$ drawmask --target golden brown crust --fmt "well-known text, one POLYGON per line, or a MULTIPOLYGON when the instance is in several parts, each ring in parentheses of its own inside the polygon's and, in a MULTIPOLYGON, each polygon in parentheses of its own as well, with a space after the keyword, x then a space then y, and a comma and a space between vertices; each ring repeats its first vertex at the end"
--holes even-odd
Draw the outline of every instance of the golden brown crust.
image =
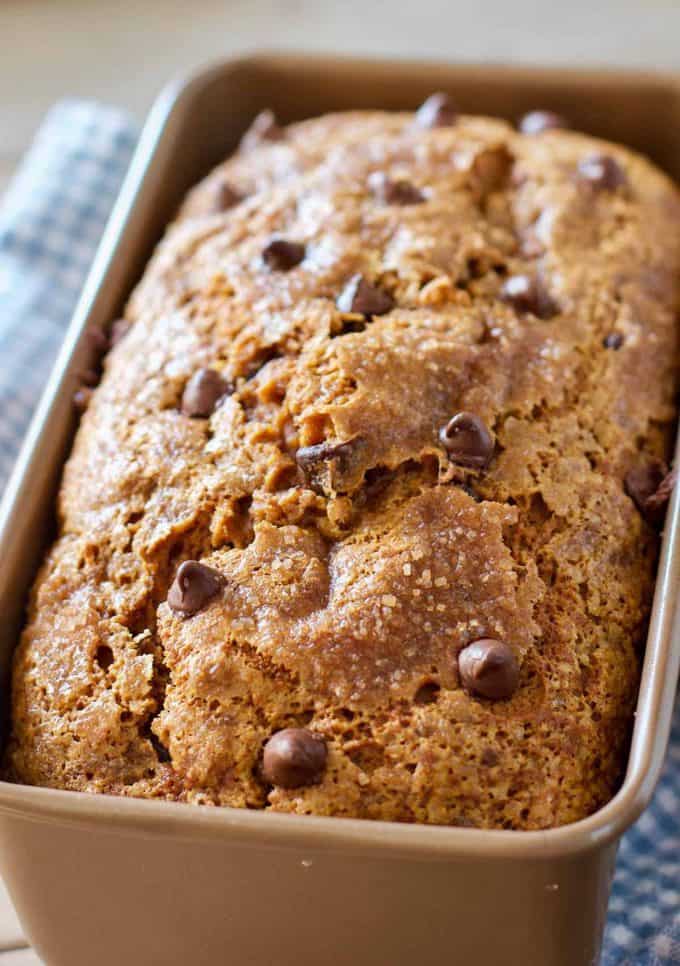
POLYGON ((524 137, 497 120, 464 117, 453 126, 424 130, 408 114, 337 114, 292 126, 278 140, 250 141, 192 192, 128 304, 129 333, 111 352, 67 464, 60 500, 61 533, 35 585, 28 623, 15 659, 10 774, 17 780, 56 787, 285 811, 490 827, 543 828, 579 819, 607 801, 619 781, 638 680, 638 657, 652 590, 658 538, 624 490, 623 477, 642 460, 667 456, 675 410, 680 252, 680 201, 670 181, 632 152, 568 131, 524 137), (278 729, 303 726, 326 739, 329 761, 319 783, 292 789, 268 787, 260 770, 263 744, 278 729), (484 636, 508 642, 521 663, 520 688, 507 702, 476 699, 460 688, 456 657, 463 646, 484 636), (459 410, 477 414, 495 435, 495 454, 485 470, 452 464, 438 432, 459 410), (223 574, 223 590, 193 617, 174 614, 165 601, 178 564, 198 559, 223 574), (181 395, 193 373, 208 366, 237 388, 207 420, 182 414, 181 395), (338 309, 336 299, 355 274, 387 293, 394 308, 371 318, 338 309), (613 190, 597 190, 577 178, 578 163, 596 151, 618 159, 628 183, 613 190), (540 319, 503 296, 504 280, 519 275, 541 280, 548 308, 540 319), (282 271, 261 256, 274 235, 305 245, 305 258, 282 271), (373 172, 416 187, 391 204, 373 172), (298 450, 326 443, 330 449, 317 465, 298 450), (612 332, 623 338, 617 349, 603 343, 612 332))

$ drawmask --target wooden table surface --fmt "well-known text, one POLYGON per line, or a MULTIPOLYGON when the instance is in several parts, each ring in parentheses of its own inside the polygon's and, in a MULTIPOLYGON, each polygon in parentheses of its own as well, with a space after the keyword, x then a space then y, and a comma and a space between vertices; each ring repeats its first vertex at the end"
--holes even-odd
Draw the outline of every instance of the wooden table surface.
MULTIPOLYGON (((678 66, 677 39, 680 34, 680 5, 674 0, 591 0, 538 4, 533 0, 479 0, 471 7, 467 0, 392 0, 345 0, 333 3, 320 0, 161 0, 1 0, 0 5, 0 194, 43 115, 56 99, 66 96, 89 97, 124 106, 141 119, 166 79, 203 62, 239 52, 274 48, 432 58, 558 64, 613 64, 674 70, 678 66)), ((35 966, 40 961, 26 945, 10 903, 0 883, 0 966, 35 966)))

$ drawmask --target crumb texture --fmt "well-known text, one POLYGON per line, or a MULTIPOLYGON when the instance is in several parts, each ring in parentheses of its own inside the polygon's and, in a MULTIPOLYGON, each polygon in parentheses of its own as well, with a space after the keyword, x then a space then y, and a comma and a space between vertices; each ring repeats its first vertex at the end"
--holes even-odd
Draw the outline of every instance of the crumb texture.
POLYGON ((680 201, 672 183, 646 160, 623 148, 563 129, 521 134, 499 120, 440 114, 435 125, 411 114, 344 113, 281 127, 256 125, 239 150, 191 192, 126 307, 126 324, 84 414, 59 494, 59 538, 47 556, 32 593, 29 618, 13 665, 13 730, 5 765, 12 780, 52 787, 236 807, 489 828, 547 829, 586 816, 610 798, 621 779, 652 592, 659 533, 625 488, 630 473, 667 459, 675 421, 678 303, 680 295, 680 201), (481 697, 462 686, 459 652, 476 640, 501 640, 513 650, 520 684, 502 701, 481 697), (184 560, 211 567, 195 613, 178 613, 167 594, 184 560), (295 728, 272 747, 270 773, 288 776, 279 785, 267 782, 262 749, 274 733, 295 728), (313 755, 297 772, 276 754, 313 755), (468 437, 447 425, 458 412, 465 416, 468 437), (308 767, 310 780, 291 788, 291 776, 308 767), (300 729, 323 739, 326 755, 300 729))

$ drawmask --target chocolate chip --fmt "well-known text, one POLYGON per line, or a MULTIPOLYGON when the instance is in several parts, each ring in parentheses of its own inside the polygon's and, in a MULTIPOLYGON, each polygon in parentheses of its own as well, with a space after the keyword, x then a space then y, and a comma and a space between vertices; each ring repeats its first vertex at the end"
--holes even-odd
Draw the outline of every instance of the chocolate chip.
POLYGON ((222 180, 216 186, 213 204, 213 211, 218 212, 223 212, 232 208, 241 202, 246 197, 239 192, 226 180, 222 180))
POLYGON ((327 759, 327 748, 323 739, 302 728, 288 728, 275 733, 267 742, 264 749, 262 771, 264 779, 270 784, 284 788, 291 789, 310 785, 318 781, 325 770, 327 759))
POLYGON ((644 515, 646 501, 654 495, 666 476, 667 468, 665 463, 657 459, 650 459, 645 462, 631 468, 627 473, 624 479, 624 490, 633 501, 640 512, 644 515))
POLYGON ((495 147, 482 150, 476 154, 471 164, 470 173, 473 186, 481 193, 483 197, 494 191, 498 190, 506 181, 512 169, 514 158, 503 144, 495 147))
POLYGON ((387 204, 395 204, 404 206, 422 203, 425 199, 424 194, 412 183, 404 179, 392 179, 383 172, 373 172, 368 179, 369 188, 378 200, 387 204))
POLYGON ((388 293, 369 282, 362 275, 358 274, 351 278, 336 301, 337 307, 341 312, 359 314, 367 317, 386 314, 394 307, 394 300, 388 293))
POLYGON ((341 459, 350 455, 354 447, 354 440, 338 443, 324 442, 309 446, 299 448, 296 453, 296 460, 298 464, 304 470, 311 469, 319 463, 333 459, 341 459))
POLYGON ((647 497, 644 505, 647 518, 657 523, 661 523, 665 514, 667 505, 670 500, 672 493, 677 481, 678 469, 673 469, 664 477, 654 493, 647 497))
POLYGON ((296 451, 295 458, 298 465, 303 471, 311 486, 324 492, 334 490, 339 478, 351 473, 366 446, 363 437, 357 436, 345 442, 335 443, 324 442, 306 447, 301 447, 296 451))
POLYGON ((221 574, 215 570, 196 561, 189 560, 182 563, 178 569, 174 580, 168 592, 167 602, 172 611, 184 617, 192 616, 202 609, 205 605, 220 592, 224 582, 221 574))
POLYGON ((668 471, 665 463, 660 460, 652 459, 647 462, 637 466, 628 471, 624 480, 624 487, 627 494, 634 502, 642 516, 652 525, 659 525, 663 523, 666 507, 671 495, 677 476, 677 470, 668 471))
POLYGON ((296 452, 295 457, 298 464, 303 470, 307 470, 311 469, 321 461, 326 460, 331 458, 335 452, 341 453, 349 448, 349 443, 332 444, 323 442, 322 443, 301 447, 296 452))
POLYGON ((305 245, 278 237, 270 240, 262 252, 262 258, 269 268, 276 271, 287 271, 298 265, 305 257, 305 245))
POLYGON ((578 166, 578 173, 580 181, 589 185, 596 190, 613 191, 625 184, 627 180, 626 175, 620 164, 612 157, 608 155, 595 154, 581 160, 578 166))
POLYGON ((117 319, 111 326, 109 339, 111 348, 115 346, 124 339, 132 327, 130 322, 125 319, 117 319))
POLYGON ((76 390, 73 396, 73 404, 78 412, 83 413, 88 407, 91 401, 93 394, 93 389, 87 386, 83 386, 76 390))
POLYGON ((549 319, 557 313, 558 307, 549 294, 541 280, 537 276, 521 275, 510 276, 503 284, 500 295, 502 300, 511 305, 520 313, 530 313, 543 320, 549 319))
POLYGON ((425 100, 416 113, 416 123, 423 128, 432 128, 453 125, 457 119, 457 112, 450 97, 446 93, 439 92, 432 95, 425 100))
POLYGON ((194 373, 188 382, 182 396, 181 409, 184 414, 190 417, 200 417, 207 418, 214 412, 220 399, 232 392, 233 388, 216 370, 209 368, 203 368, 194 373))
POLYGON ((462 466, 478 469, 484 469, 490 461, 494 450, 494 441, 484 422, 475 414, 467 412, 459 412, 440 430, 439 439, 449 455, 451 461, 462 466))
POLYGON ((526 114, 520 119, 518 127, 521 133, 531 136, 537 135, 546 131, 565 129, 569 128, 569 124, 564 117, 554 112, 546 110, 535 110, 526 114))
POLYGON ((603 346, 609 349, 618 350, 623 345, 624 339, 622 334, 617 332, 611 332, 603 340, 603 346))
POLYGON ((507 699, 513 695, 519 684, 520 668, 513 649, 503 641, 491 639, 480 639, 465 647, 458 656, 459 671, 463 687, 472 695, 494 700, 507 699))
POLYGON ((247 149, 254 147, 261 141, 281 141, 285 136, 285 131, 279 124, 274 113, 269 109, 265 109, 256 116, 247 132, 242 139, 241 146, 247 149))

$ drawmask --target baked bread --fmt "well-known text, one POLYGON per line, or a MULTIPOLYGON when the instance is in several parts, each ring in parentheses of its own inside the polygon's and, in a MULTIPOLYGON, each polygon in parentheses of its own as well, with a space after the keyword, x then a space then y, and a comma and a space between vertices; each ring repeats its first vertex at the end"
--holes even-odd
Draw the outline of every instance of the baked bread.
POLYGON ((629 150, 564 129, 555 116, 535 115, 517 131, 502 121, 458 115, 442 94, 416 113, 341 113, 281 128, 269 112, 260 116, 236 153, 191 192, 129 302, 95 392, 79 399, 87 405, 60 491, 58 538, 39 574, 13 670, 13 727, 6 772, 15 781, 60 788, 277 811, 496 828, 541 829, 578 820, 609 800, 621 777, 638 683, 639 658, 650 606, 675 414, 680 280, 680 207, 677 190, 652 164, 629 150))

